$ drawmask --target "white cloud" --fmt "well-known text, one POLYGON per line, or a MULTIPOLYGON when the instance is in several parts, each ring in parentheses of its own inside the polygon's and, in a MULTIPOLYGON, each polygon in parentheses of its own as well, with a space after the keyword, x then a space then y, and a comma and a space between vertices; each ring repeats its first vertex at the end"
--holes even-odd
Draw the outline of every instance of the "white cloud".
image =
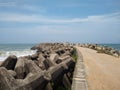
POLYGON ((38 7, 39 6, 28 5, 24 4, 26 5, 21 5, 20 8, 30 11, 37 12, 45 13, 46 11, 46 9, 40 6, 38 7))
POLYGON ((36 6, 31 4, 27 4, 23 1, 25 0, 19 0, 21 1, 17 0, 0 0, 0 7, 6 7, 10 9, 11 8, 13 8, 25 10, 34 12, 38 12, 45 13, 46 11, 46 9, 45 8, 41 6, 36 6))
POLYGON ((3 22, 13 22, 28 23, 120 23, 120 12, 116 12, 118 13, 114 13, 103 15, 89 16, 85 18, 71 18, 55 19, 53 18, 40 15, 26 15, 22 14, 8 13, 0 13, 0 21, 3 22))
MULTIPOLYGON (((26 39, 26 37, 31 40, 38 40, 37 42, 41 41, 45 41, 45 39, 49 41, 52 40, 56 40, 65 41, 69 40, 70 41, 82 42, 91 43, 89 42, 94 43, 92 42, 97 43, 112 42, 119 43, 120 39, 120 34, 119 36, 120 31, 120 29, 119 31, 120 26, 116 24, 107 24, 89 23, 83 23, 79 24, 66 25, 65 24, 61 25, 39 25, 28 27, 15 27, 10 28, 8 27, 4 28, 0 28, 0 40, 4 40, 8 39, 9 41, 9 38, 14 37, 15 40, 18 37, 22 38, 24 37, 26 39)), ((22 39, 21 39, 20 40, 26 41, 22 39)), ((26 40, 27 41, 25 42, 29 41, 29 40, 26 40)), ((19 41, 19 39, 17 40, 19 41)))
POLYGON ((116 22, 120 23, 120 12, 116 12, 118 13, 113 13, 104 15, 92 16, 88 16, 88 21, 102 22, 116 22))
POLYGON ((1 3, 0 4, 0 8, 2 6, 3 7, 7 7, 16 6, 16 3, 14 2, 3 2, 1 3))

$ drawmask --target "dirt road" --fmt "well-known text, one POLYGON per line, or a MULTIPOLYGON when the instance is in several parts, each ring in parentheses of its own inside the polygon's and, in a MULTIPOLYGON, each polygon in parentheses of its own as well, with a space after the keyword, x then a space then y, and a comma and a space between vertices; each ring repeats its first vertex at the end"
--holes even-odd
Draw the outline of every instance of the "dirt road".
POLYGON ((120 90, 120 58, 117 58, 106 54, 102 54, 98 53, 94 50, 86 48, 78 47, 77 47, 80 52, 82 53, 85 66, 86 75, 87 83, 88 81, 88 86, 89 90, 120 90))

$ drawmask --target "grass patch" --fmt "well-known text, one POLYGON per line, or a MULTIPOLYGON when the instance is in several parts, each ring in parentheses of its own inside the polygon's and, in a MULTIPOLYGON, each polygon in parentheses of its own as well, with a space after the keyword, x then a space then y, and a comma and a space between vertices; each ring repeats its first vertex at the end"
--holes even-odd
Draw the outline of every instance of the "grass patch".
POLYGON ((97 50, 97 53, 105 53, 105 51, 103 50, 97 50))
POLYGON ((59 86, 57 90, 72 90, 70 88, 66 88, 61 86, 60 88, 59 86))
POLYGON ((72 57, 75 61, 76 62, 78 58, 77 54, 77 50, 74 48, 72 53, 72 57))
POLYGON ((109 51, 99 50, 97 50, 97 53, 102 53, 110 55, 112 55, 109 51))
POLYGON ((55 82, 51 82, 50 84, 51 84, 53 90, 71 90, 70 87, 67 88, 60 84, 60 85, 56 87, 55 84, 56 86, 55 82))

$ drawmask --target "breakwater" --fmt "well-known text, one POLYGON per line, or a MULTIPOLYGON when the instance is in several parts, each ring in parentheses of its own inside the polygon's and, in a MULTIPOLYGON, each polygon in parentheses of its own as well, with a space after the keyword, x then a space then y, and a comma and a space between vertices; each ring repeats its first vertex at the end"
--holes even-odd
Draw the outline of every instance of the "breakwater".
POLYGON ((0 90, 68 90, 71 88, 73 73, 75 65, 75 61, 72 57, 73 51, 74 53, 74 49, 71 45, 60 43, 43 43, 32 47, 31 49, 33 50, 37 50, 37 52, 35 54, 21 57, 16 57, 15 55, 11 55, 5 60, 4 60, 0 66, 0 90))

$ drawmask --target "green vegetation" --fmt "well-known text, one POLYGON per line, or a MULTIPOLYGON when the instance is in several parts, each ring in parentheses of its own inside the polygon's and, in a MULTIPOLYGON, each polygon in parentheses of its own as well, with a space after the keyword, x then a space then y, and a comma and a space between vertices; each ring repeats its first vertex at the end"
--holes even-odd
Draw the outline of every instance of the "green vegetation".
POLYGON ((60 85, 56 88, 53 87, 55 87, 55 83, 53 82, 50 83, 51 85, 54 89, 52 90, 56 89, 54 90, 71 90, 70 87, 67 88, 62 85, 60 85))
POLYGON ((50 86, 54 86, 54 82, 49 83, 52 85, 50 86))
POLYGON ((59 86, 57 90, 69 90, 71 89, 67 88, 60 86, 60 88, 59 86))
POLYGON ((104 50, 97 50, 97 53, 102 53, 110 55, 113 55, 111 53, 104 50))
POLYGON ((76 49, 74 47, 73 53, 72 51, 72 56, 75 61, 76 62, 78 58, 76 49))
POLYGON ((98 54, 99 53, 105 53, 105 51, 103 50, 97 50, 96 48, 98 54))

